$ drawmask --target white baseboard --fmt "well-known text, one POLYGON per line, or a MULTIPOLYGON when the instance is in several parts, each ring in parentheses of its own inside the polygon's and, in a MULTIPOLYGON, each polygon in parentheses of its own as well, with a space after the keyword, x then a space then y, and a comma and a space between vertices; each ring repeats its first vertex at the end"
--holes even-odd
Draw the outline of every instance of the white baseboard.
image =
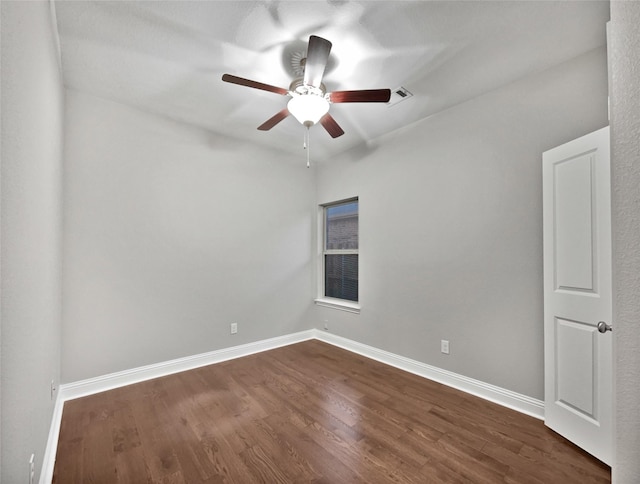
POLYGON ((53 478, 53 474, 56 455, 60 429, 62 418, 64 401, 59 390, 56 400, 49 434, 43 458, 43 462, 39 480, 39 484, 50 484, 53 478))
POLYGON ((40 484, 50 484, 52 480, 64 402, 116 388, 180 372, 245 356, 312 339, 316 339, 366 357, 443 384, 540 419, 544 419, 544 402, 536 399, 398 355, 320 330, 314 329, 283 336, 154 364, 61 385, 55 407, 40 478, 40 484))
POLYGON ((314 337, 319 340, 403 370, 446 385, 539 419, 544 419, 544 402, 540 400, 496 386, 398 355, 326 332, 326 331, 315 330, 314 337))
POLYGON ((60 385, 60 393, 65 401, 152 379, 245 356, 308 340, 315 338, 314 329, 301 332, 222 349, 200 354, 176 359, 118 372, 67 384, 60 385))

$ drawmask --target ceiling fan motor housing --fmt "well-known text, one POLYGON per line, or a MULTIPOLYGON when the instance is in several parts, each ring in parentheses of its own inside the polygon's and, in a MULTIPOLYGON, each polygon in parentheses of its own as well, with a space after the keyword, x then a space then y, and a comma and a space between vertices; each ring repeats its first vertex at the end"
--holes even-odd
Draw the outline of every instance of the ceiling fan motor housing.
POLYGON ((304 84, 304 79, 301 77, 293 80, 289 87, 289 92, 301 95, 305 95, 312 94, 320 96, 325 98, 326 90, 326 86, 322 83, 317 87, 312 86, 304 84))

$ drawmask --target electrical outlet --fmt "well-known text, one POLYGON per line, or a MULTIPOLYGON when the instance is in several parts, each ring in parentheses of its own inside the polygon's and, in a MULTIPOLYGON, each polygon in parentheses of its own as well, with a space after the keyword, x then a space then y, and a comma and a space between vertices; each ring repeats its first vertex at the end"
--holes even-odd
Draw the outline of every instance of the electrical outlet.
POLYGON ((328 320, 324 320, 324 329, 325 331, 329 331, 329 329, 328 320))
POLYGON ((441 340, 441 353, 445 354, 449 354, 449 349, 450 351, 449 345, 449 341, 447 340, 441 340))
POLYGON ((55 384, 55 382, 52 378, 51 382, 50 391, 51 400, 54 400, 54 397, 56 389, 55 384))
POLYGON ((236 334, 238 331, 238 327, 237 323, 231 323, 230 328, 231 335, 232 334, 236 334))
POLYGON ((29 484, 34 484, 35 476, 35 454, 31 454, 31 456, 29 460, 29 484))

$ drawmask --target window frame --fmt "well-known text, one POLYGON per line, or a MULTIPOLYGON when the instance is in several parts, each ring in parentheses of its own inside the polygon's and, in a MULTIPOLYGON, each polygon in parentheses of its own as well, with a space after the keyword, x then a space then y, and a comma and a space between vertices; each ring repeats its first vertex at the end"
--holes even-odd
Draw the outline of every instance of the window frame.
POLYGON ((360 208, 359 197, 356 196, 339 200, 321 204, 318 207, 318 265, 317 298, 314 300, 317 305, 345 311, 355 313, 360 313, 360 289, 359 285, 360 275, 360 226, 359 228, 360 208), (325 265, 326 255, 345 255, 358 255, 358 301, 354 301, 326 296, 325 293, 326 276, 325 265), (352 202, 358 202, 358 249, 326 249, 327 237, 327 209, 352 202))

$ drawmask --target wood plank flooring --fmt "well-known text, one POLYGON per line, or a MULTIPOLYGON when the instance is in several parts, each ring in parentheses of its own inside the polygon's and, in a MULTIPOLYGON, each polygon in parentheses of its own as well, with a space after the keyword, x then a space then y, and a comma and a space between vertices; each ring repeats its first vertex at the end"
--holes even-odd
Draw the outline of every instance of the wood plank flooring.
POLYGON ((53 481, 58 484, 97 483, 458 483, 586 484, 610 482, 610 468, 546 428, 539 420, 318 341, 313 340, 153 380, 66 402, 64 408, 53 481))

